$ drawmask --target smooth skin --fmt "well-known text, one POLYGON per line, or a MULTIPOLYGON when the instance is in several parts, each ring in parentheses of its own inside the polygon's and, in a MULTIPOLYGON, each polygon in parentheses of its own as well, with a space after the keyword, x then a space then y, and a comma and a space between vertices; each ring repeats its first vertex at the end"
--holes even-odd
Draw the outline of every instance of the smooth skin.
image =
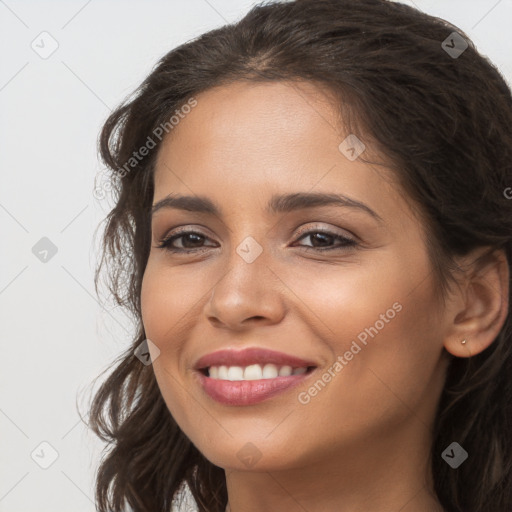
MULTIPOLYGON (((389 168, 365 163, 361 158, 376 157, 370 138, 357 134, 367 147, 361 157, 351 162, 338 148, 347 135, 339 126, 337 110, 327 91, 311 83, 275 82, 271 83, 237 82, 199 93, 196 107, 170 132, 159 151, 155 172, 154 205, 170 194, 205 196, 219 207, 219 215, 168 208, 156 210, 152 220, 152 245, 142 287, 142 313, 146 335, 161 351, 152 364, 163 397, 178 425, 210 462, 225 469, 230 512, 430 512, 443 510, 434 496, 429 462, 432 426, 450 357, 469 357, 491 345, 505 321, 508 308, 508 266, 501 252, 482 269, 469 266, 443 307, 435 291, 433 275, 424 240, 424 228, 389 168), (255 347, 277 350, 316 362, 318 367, 305 383, 260 404, 238 407, 219 404, 205 394, 192 367, 199 357, 219 349, 255 347), (272 195, 297 192, 338 193, 367 205, 380 219, 362 209, 330 204, 277 213, 265 211, 272 195), (305 405, 298 400, 299 393, 308 390, 348 350, 361 332, 374 325, 397 301, 403 308, 305 405), (250 236, 262 247, 262 253, 249 264, 236 250, 250 236), (157 247, 162 239, 177 233, 179 227, 199 234, 174 239, 173 247, 190 252, 176 253, 157 247), (358 245, 344 247, 336 235, 352 238, 358 245), (251 463, 239 455, 249 451, 251 463), (324 229, 333 235, 316 234, 324 229)), ((460 263, 473 262, 477 252, 460 263)))

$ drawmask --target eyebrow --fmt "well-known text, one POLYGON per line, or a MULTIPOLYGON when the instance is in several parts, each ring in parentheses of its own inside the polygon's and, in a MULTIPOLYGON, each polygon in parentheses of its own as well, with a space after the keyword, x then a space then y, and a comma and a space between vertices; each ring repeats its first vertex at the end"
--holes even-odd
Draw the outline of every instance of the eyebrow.
MULTIPOLYGON (((269 201, 266 208, 266 212, 271 214, 286 213, 300 209, 332 205, 340 207, 345 207, 357 209, 370 215, 380 222, 384 222, 381 217, 364 203, 340 194, 330 193, 305 193, 300 192, 280 195, 273 195, 269 201)), ((182 210, 209 214, 217 216, 222 216, 221 208, 208 198, 204 196, 192 196, 176 194, 170 194, 153 205, 151 211, 151 217, 158 211, 164 208, 172 208, 182 210)))

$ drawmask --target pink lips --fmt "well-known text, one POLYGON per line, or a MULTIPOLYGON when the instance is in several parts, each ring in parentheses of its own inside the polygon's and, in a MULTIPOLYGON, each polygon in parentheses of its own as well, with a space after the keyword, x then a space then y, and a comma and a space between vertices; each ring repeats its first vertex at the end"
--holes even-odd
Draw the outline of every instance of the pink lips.
POLYGON ((249 405, 261 402, 297 385, 309 376, 311 372, 299 375, 279 376, 275 378, 246 381, 232 381, 210 378, 200 371, 212 366, 239 366, 244 367, 253 364, 274 364, 279 367, 287 365, 296 368, 316 366, 314 362, 306 360, 279 352, 257 348, 249 348, 241 350, 221 350, 202 357, 194 364, 200 382, 206 394, 219 403, 236 406, 249 405))

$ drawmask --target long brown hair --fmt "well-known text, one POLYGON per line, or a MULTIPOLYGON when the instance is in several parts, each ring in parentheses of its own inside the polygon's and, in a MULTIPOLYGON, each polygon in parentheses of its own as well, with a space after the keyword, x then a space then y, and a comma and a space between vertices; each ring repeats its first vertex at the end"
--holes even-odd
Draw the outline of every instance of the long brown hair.
MULTIPOLYGON (((436 282, 444 294, 455 271, 454 258, 483 245, 505 252, 510 269, 512 258, 512 95, 503 77, 490 61, 478 53, 468 36, 455 26, 400 3, 383 0, 297 0, 292 2, 259 4, 236 23, 209 32, 165 54, 135 93, 110 115, 101 132, 99 147, 103 162, 108 166, 115 205, 105 220, 102 256, 96 271, 96 292, 102 276, 111 296, 134 317, 137 328, 134 336, 93 398, 90 411, 90 426, 109 446, 97 473, 96 498, 99 512, 120 512, 128 506, 138 512, 168 512, 177 491, 187 484, 201 512, 223 512, 228 502, 224 471, 209 462, 178 427, 161 396, 151 365, 145 366, 133 353, 146 338, 141 320, 140 289, 150 247, 151 226, 149 214, 153 197, 153 169, 160 142, 157 129, 201 91, 238 80, 306 80, 325 85, 340 98, 338 107, 354 114, 349 121, 377 142, 391 162, 405 194, 417 204, 429 233, 427 246, 436 282), (131 160, 135 151, 147 144, 150 136, 156 146, 143 158, 131 160)), ((505 324, 491 346, 472 358, 452 358, 436 417, 431 458, 435 491, 446 512, 509 512, 512 508, 512 323, 510 309, 505 324), (442 451, 455 440, 470 454, 470 461, 453 470, 441 457, 442 451)))

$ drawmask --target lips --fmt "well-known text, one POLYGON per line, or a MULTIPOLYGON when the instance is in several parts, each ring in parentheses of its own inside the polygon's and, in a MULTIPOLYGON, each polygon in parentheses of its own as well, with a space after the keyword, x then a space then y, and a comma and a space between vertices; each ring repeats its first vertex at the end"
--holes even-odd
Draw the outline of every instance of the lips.
POLYGON ((269 364, 273 364, 277 366, 290 366, 293 368, 306 368, 312 366, 317 366, 315 362, 306 360, 280 352, 258 348, 248 348, 241 350, 221 350, 206 355, 202 357, 195 363, 194 368, 197 370, 204 370, 213 366, 239 366, 244 367, 256 364, 264 365, 269 364))
POLYGON ((314 361, 310 361, 283 353, 259 348, 249 348, 241 350, 221 350, 201 357, 194 366, 200 384, 207 395, 214 400, 224 405, 237 406, 249 406, 267 400, 274 396, 294 387, 308 378, 317 367, 314 361), (256 371, 257 367, 263 368, 262 374, 256 371), (245 373, 251 368, 250 377, 245 373))

